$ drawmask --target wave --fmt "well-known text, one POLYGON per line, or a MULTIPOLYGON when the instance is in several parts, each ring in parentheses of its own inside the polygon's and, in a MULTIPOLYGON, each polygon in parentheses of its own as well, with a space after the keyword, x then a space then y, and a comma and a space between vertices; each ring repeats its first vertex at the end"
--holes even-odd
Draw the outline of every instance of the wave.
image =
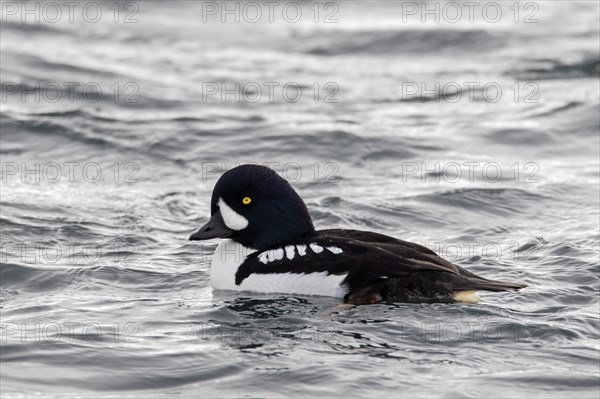
POLYGON ((496 51, 507 43, 506 38, 491 34, 483 30, 451 30, 438 29, 434 30, 373 31, 356 31, 318 32, 302 37, 297 41, 302 43, 300 51, 309 54, 321 56, 356 55, 364 54, 388 56, 394 56, 398 54, 423 53, 453 53, 457 51, 470 52, 483 52, 496 51))

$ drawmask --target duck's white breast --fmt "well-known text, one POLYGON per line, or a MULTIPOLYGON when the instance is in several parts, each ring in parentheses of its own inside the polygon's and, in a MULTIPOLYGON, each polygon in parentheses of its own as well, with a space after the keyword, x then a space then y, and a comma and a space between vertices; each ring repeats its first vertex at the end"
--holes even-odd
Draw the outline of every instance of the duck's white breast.
POLYGON ((231 240, 223 240, 216 249, 211 263, 211 284, 214 289, 257 292, 264 293, 283 293, 305 295, 329 296, 343 298, 347 292, 347 287, 340 285, 347 275, 330 275, 326 272, 314 273, 272 273, 252 274, 243 280, 240 285, 235 285, 235 275, 239 267, 249 255, 257 251, 245 247, 231 240))

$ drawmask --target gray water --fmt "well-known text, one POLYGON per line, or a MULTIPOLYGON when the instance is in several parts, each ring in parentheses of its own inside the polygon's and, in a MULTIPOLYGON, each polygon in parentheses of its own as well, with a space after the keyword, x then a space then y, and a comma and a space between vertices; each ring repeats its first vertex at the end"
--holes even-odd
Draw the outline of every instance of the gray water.
POLYGON ((599 397, 599 7, 596 1, 556 1, 476 3, 471 18, 464 3, 460 19, 448 3, 392 2, 278 3, 272 11, 260 2, 261 21, 247 3, 228 4, 235 14, 225 14, 222 3, 164 2, 78 3, 72 11, 60 1, 61 16, 45 3, 2 2, 1 26, 1 223, 1 392, 3 397, 287 397, 599 397), (521 292, 482 295, 482 304, 404 304, 343 307, 333 298, 222 292, 210 288, 209 265, 216 243, 188 242, 187 236, 207 220, 211 190, 222 171, 247 162, 267 164, 290 181, 306 201, 318 229, 340 227, 371 230, 422 243, 456 263, 486 277, 530 284, 521 292), (302 15, 296 23, 296 5, 301 5, 302 15))

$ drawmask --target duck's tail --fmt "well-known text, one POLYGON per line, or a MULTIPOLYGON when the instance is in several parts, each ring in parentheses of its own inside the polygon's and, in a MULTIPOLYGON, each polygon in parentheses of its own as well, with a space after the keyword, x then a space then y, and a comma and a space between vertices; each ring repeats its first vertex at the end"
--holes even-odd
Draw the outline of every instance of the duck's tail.
POLYGON ((490 280, 482 278, 476 278, 472 277, 463 279, 462 283, 460 288, 466 290, 479 290, 497 292, 515 290, 521 289, 527 287, 527 284, 507 282, 502 281, 490 280))

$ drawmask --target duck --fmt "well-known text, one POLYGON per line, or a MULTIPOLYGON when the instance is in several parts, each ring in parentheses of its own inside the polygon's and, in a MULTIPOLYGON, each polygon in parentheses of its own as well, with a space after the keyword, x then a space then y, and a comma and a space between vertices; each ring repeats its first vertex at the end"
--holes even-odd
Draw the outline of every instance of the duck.
POLYGON ((502 292, 522 289, 528 285, 486 279, 444 259, 425 246, 376 232, 342 228, 316 230, 305 202, 286 180, 269 167, 255 164, 243 164, 229 170, 221 175, 214 187, 210 203, 211 215, 207 223, 189 237, 191 241, 222 239, 214 251, 210 266, 211 286, 216 290, 245 291, 264 294, 311 295, 334 297, 346 304, 368 304, 406 302, 411 303, 439 302, 448 303, 480 303, 478 291, 502 292))

